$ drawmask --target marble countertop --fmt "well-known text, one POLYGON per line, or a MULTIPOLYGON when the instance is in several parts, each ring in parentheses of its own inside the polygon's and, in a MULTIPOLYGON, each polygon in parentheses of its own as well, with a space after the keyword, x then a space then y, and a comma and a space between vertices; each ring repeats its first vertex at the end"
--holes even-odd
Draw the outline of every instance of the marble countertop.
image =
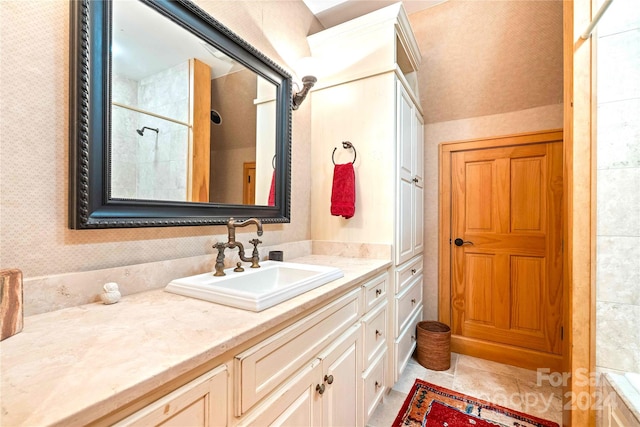
POLYGON ((23 332, 0 342, 1 398, 0 424, 4 426, 82 425, 108 414, 166 383, 295 316, 344 292, 363 279, 384 271, 391 263, 387 260, 311 255, 290 261, 333 266, 343 269, 344 277, 258 313, 246 311, 156 290, 125 296, 118 304, 108 305, 94 303, 26 317, 23 332))

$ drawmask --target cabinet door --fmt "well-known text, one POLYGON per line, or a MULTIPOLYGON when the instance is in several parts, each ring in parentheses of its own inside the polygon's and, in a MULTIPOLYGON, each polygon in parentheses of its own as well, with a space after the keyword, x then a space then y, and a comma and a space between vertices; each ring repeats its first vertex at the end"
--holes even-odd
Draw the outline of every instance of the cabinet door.
POLYGON ((412 213, 414 203, 413 198, 414 194, 413 155, 413 105, 412 101, 400 82, 397 82, 396 128, 397 134, 397 192, 396 221, 396 265, 400 264, 413 257, 413 223, 414 217, 412 213))
POLYGON ((361 334, 360 325, 356 324, 351 328, 338 340, 319 356, 322 361, 323 368, 322 383, 323 417, 323 426, 343 426, 348 427, 362 425, 361 370, 362 372, 360 338, 361 334))
POLYGON ((413 121, 413 137, 414 141, 413 170, 414 177, 413 184, 413 199, 414 205, 413 210, 413 228, 412 232, 413 248, 413 254, 416 255, 422 253, 424 249, 424 128, 421 116, 418 110, 414 108, 413 121))
POLYGON ((239 426, 286 426, 297 427, 301 426, 318 427, 322 425, 322 398, 317 389, 322 372, 320 360, 316 359, 312 363, 304 368, 289 381, 268 396, 265 402, 259 405, 240 422, 239 426))
POLYGON ((188 383, 114 425, 115 426, 161 426, 165 427, 176 426, 227 426, 227 371, 226 366, 221 366, 188 383))

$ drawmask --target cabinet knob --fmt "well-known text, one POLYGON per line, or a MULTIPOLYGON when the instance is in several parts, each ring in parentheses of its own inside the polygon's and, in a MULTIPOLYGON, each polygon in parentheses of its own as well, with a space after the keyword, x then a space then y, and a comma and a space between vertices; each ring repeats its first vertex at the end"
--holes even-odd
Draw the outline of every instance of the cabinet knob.
POLYGON ((416 299, 414 298, 415 299, 411 299, 411 302, 413 306, 416 302, 416 299))
POLYGON ((334 379, 333 375, 325 375, 324 377, 324 381, 328 384, 332 384, 334 380, 334 379))
POLYGON ((416 177, 415 177, 411 180, 415 183, 418 183, 419 181, 420 180, 416 177))
POLYGON ((414 341, 416 340, 416 337, 413 335, 411 335, 411 340, 414 341))
POLYGON ((412 269, 411 270, 412 275, 416 273, 418 271, 415 269, 416 268, 412 269))
POLYGON ((376 297, 380 296, 382 292, 382 290, 380 289, 376 289, 375 293, 376 297))
POLYGON ((325 385, 323 384, 319 384, 316 386, 316 390, 321 396, 325 391, 325 385))
POLYGON ((383 332, 381 332, 378 330, 376 330, 375 333, 376 337, 384 335, 381 333, 383 332))
POLYGON ((383 386, 382 385, 380 382, 376 381, 375 384, 375 388, 377 389, 383 386))

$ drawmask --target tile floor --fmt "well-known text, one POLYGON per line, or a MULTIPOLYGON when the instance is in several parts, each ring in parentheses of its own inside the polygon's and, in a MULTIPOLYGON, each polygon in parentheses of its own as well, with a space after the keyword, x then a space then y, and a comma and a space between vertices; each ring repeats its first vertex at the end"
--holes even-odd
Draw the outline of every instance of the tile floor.
POLYGON ((366 427, 390 427, 417 377, 433 384, 539 417, 562 424, 562 387, 553 387, 543 379, 538 385, 538 373, 534 371, 458 354, 452 353, 451 368, 446 371, 434 371, 424 368, 415 359, 410 360, 402 376, 375 411, 366 427))

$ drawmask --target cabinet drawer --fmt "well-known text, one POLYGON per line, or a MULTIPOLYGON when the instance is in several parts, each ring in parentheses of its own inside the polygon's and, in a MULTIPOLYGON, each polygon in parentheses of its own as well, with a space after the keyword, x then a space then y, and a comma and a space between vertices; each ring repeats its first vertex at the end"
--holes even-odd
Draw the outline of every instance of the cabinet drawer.
POLYGON ((388 286, 388 280, 389 276, 388 273, 384 273, 363 285, 364 291, 364 302, 365 306, 364 309, 364 313, 366 313, 371 309, 378 303, 386 298, 388 286))
POLYGON ((361 288, 357 288, 303 319, 268 338, 257 345, 236 356, 234 360, 234 385, 236 389, 235 415, 240 416, 279 385, 297 370, 309 362, 325 346, 354 324, 359 318, 361 288))
POLYGON ((187 425, 194 426, 227 426, 227 380, 228 374, 226 365, 223 365, 199 377, 140 410, 114 425, 118 427, 131 426, 156 426, 161 425, 166 427, 187 425))
POLYGON ((395 370, 395 376, 394 381, 397 381, 400 377, 416 346, 416 325, 420 320, 422 311, 422 307, 420 305, 419 309, 409 321, 407 326, 396 340, 394 344, 395 362, 396 363, 395 370))
POLYGON ((362 318, 364 338, 364 363, 363 368, 367 369, 379 353, 386 347, 387 339, 387 302, 386 300, 381 303, 372 311, 362 318))
POLYGON ((400 335, 400 331, 404 329, 412 316, 421 305, 422 301, 422 274, 420 274, 412 281, 408 288, 405 288, 403 292, 395 298, 396 319, 395 332, 396 337, 400 335))
POLYGON ((396 269, 395 274, 395 294, 400 293, 404 289, 411 284, 412 278, 422 273, 423 269, 423 259, 422 255, 421 255, 410 260, 402 266, 396 269))
POLYGON ((369 369, 363 373, 364 401, 364 424, 366 425, 370 417, 383 397, 386 386, 385 381, 385 367, 387 364, 387 352, 383 351, 375 360, 369 369))

